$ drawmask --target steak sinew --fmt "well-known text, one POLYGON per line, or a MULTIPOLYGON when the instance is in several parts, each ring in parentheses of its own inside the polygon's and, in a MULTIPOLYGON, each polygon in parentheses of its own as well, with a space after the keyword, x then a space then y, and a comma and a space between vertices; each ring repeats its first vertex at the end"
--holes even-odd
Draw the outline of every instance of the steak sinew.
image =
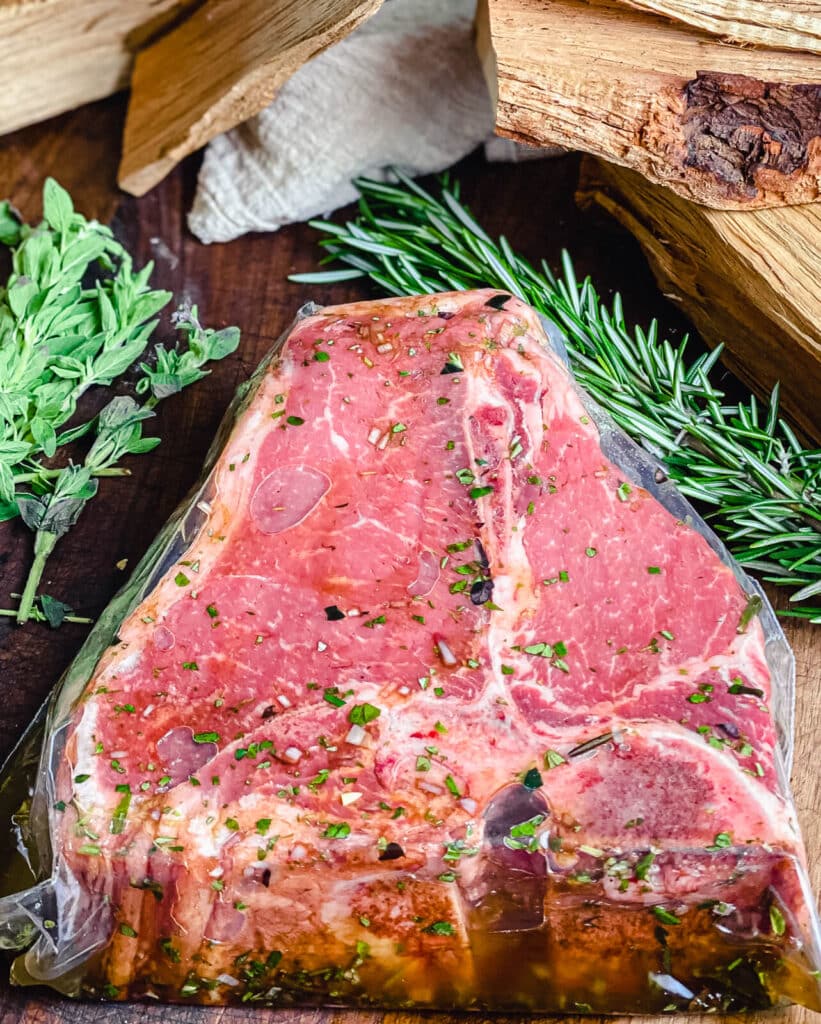
MULTIPOLYGON (((529 307, 493 292, 472 292, 329 308, 298 322, 239 418, 213 470, 204 524, 183 555, 121 626, 118 643, 103 654, 67 728, 57 773, 53 837, 57 878, 73 900, 59 928, 83 927, 97 944, 81 990, 88 994, 195 1001, 326 1002, 414 1006, 613 1011, 761 1007, 786 997, 819 1006, 803 850, 790 803, 779 781, 770 682, 761 623, 745 614, 749 597, 697 530, 673 516, 602 454, 598 430, 529 307)), ((37 977, 37 946, 24 964, 37 977)))

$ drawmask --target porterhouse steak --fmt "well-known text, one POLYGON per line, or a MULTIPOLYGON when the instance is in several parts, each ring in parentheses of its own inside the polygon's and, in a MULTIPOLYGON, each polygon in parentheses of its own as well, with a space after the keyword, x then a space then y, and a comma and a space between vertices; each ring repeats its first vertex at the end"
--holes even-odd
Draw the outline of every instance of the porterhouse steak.
POLYGON ((203 1002, 323 1003, 601 1012, 754 1007, 791 999, 819 1007, 812 907, 770 705, 773 696, 762 627, 745 587, 690 522, 677 518, 602 452, 599 428, 532 310, 510 296, 482 291, 332 307, 300 319, 249 395, 196 503, 200 520, 186 544, 124 620, 56 735, 51 830, 58 915, 15 968, 19 979, 55 978, 76 995, 203 1002))

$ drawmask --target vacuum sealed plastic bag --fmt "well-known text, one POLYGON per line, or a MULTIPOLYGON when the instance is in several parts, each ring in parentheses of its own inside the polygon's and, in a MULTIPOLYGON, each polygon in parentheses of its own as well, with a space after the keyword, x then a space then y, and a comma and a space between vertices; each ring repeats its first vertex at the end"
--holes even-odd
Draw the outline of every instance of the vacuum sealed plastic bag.
POLYGON ((0 901, 0 944, 20 950, 11 972, 19 984, 46 982, 69 995, 113 999, 609 1012, 759 1008, 790 1000, 821 1008, 817 919, 788 785, 793 701, 793 659, 767 602, 654 463, 581 394, 533 310, 499 292, 479 291, 305 311, 238 398, 210 456, 201 485, 159 536, 128 584, 106 611, 7 770, 0 797, 13 816, 16 846, 0 901))

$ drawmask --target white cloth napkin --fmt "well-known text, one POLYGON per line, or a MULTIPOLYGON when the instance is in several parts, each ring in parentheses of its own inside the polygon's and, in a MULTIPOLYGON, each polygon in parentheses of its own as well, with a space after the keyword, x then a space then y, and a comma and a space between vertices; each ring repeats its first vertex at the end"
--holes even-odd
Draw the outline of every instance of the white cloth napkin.
MULTIPOLYGON (((357 196, 350 180, 361 174, 385 180, 388 166, 398 166, 411 175, 441 171, 459 160, 492 134, 493 112, 473 40, 474 0, 388 0, 380 10, 352 34, 307 63, 288 80, 268 109, 209 143, 199 175, 197 194, 187 222, 202 242, 227 241, 250 231, 274 231, 284 224, 306 220, 345 205, 357 196)), ((495 138, 496 159, 520 159, 545 153, 495 138)))

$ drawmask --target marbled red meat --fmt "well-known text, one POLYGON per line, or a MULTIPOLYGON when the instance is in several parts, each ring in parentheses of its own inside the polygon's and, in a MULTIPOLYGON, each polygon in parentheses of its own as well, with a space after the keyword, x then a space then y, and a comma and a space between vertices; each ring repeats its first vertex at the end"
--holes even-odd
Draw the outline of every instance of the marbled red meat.
POLYGON ((602 453, 598 428, 530 308, 493 292, 473 292, 330 308, 299 321, 242 412, 215 466, 204 526, 119 631, 119 643, 104 653, 72 717, 60 764, 55 848, 59 871, 83 893, 85 912, 101 922, 86 993, 199 1001, 324 1002, 446 1007, 622 1010, 763 1006, 780 998, 818 1000, 804 961, 813 955, 800 837, 778 773, 770 678, 759 621, 742 626, 749 596, 698 530, 675 517, 602 453))

